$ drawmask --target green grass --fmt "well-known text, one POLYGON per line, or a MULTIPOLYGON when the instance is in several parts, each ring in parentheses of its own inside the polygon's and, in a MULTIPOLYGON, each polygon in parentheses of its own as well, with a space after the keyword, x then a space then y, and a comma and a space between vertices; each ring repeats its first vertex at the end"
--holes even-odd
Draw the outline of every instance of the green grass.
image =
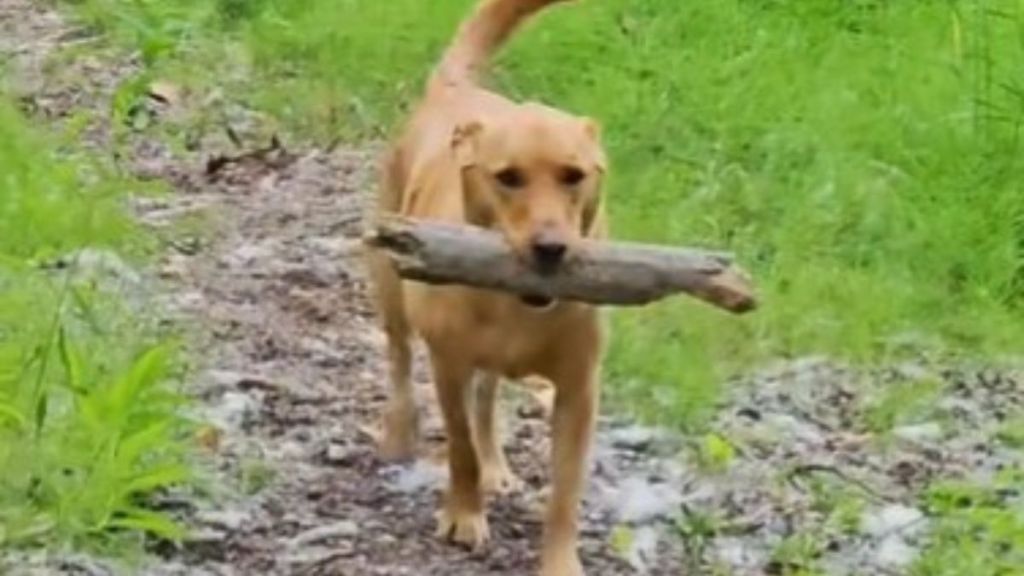
MULTIPOLYGON (((765 306, 757 314, 740 320, 691 302, 675 301, 617 313, 607 379, 618 399, 644 415, 682 425, 698 425, 718 395, 722 378, 769 358, 824 353, 870 363, 920 349, 977 357, 1020 351, 1024 297, 1024 158, 1020 146, 1024 107, 1024 81, 1018 64, 1024 56, 1024 10, 1018 0, 957 0, 920 2, 755 0, 604 0, 578 3, 553 11, 516 38, 495 69, 496 83, 515 96, 541 99, 601 120, 613 163, 609 192, 617 237, 732 249, 755 277, 765 306)), ((472 0, 344 0, 179 2, 87 0, 77 3, 91 21, 140 46, 158 72, 189 86, 226 86, 240 100, 270 113, 286 126, 326 141, 339 136, 374 138, 389 134, 409 103, 419 96, 421 81, 472 0)))
POLYGON ((887 383, 882 386, 875 396, 868 400, 862 419, 868 430, 877 434, 884 434, 899 426, 911 425, 940 419, 937 408, 945 387, 943 382, 931 379, 887 383))
POLYGON ((1020 489, 1024 482, 1020 469, 1003 471, 988 484, 942 483, 932 487, 923 498, 923 503, 935 520, 927 551, 913 567, 911 576, 1003 575, 1018 574, 1024 564, 1024 517, 1021 513, 1020 489))
POLYGON ((181 535, 181 529, 169 519, 144 507, 145 497, 159 489, 188 480, 187 423, 182 415, 183 400, 172 383, 180 364, 174 346, 158 338, 141 300, 117 285, 115 272, 95 264, 100 254, 107 262, 134 261, 148 249, 150 242, 127 218, 121 203, 133 184, 114 176, 86 154, 73 152, 73 134, 59 138, 33 129, 8 100, 0 97, 0 278, 0 546, 69 545, 120 554, 140 551, 146 532, 170 539, 181 535))

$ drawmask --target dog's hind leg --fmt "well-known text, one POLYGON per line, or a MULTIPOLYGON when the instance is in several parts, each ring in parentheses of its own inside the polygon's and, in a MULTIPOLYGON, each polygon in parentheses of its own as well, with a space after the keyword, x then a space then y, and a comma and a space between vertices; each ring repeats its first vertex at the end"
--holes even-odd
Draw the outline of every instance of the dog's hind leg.
POLYGON ((496 373, 482 372, 477 375, 475 394, 475 403, 473 412, 474 420, 473 424, 474 442, 480 459, 482 488, 486 493, 508 494, 518 491, 522 485, 520 479, 513 474, 506 460, 502 444, 500 415, 498 411, 498 396, 500 380, 496 373))
MULTIPOLYGON (((379 439, 379 449, 382 457, 389 460, 411 459, 415 456, 418 438, 418 413, 411 376, 412 361, 411 332, 404 305, 401 280, 385 254, 371 249, 366 256, 370 279, 371 293, 387 339, 387 349, 391 394, 383 415, 383 429, 379 439)), ((396 211, 401 200, 401 187, 396 156, 388 155, 382 167, 376 210, 378 214, 396 211)))
POLYGON ((379 450, 382 458, 390 460, 403 460, 415 457, 418 439, 418 412, 411 377, 412 355, 409 335, 404 329, 392 326, 387 329, 388 345, 389 375, 391 382, 391 394, 383 415, 383 433, 380 440, 379 450))

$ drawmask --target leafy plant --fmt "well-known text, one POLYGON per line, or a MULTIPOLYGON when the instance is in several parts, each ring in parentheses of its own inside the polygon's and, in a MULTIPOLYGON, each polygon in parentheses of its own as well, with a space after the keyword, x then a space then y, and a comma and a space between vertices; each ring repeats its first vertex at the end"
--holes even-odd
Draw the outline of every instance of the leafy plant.
POLYGON ((1019 470, 1010 470, 1000 474, 991 484, 948 482, 940 483, 932 487, 923 498, 927 510, 933 517, 928 546, 912 570, 913 576, 950 576, 966 574, 981 576, 999 576, 1017 573, 1024 564, 1024 517, 1021 513, 1019 497, 1024 486, 1024 474, 1019 470))
POLYGON ((799 533, 786 538, 774 549, 768 569, 772 574, 778 574, 782 576, 816 576, 821 574, 816 567, 817 559, 820 555, 822 544, 816 537, 810 534, 799 533))
POLYGON ((1010 447, 1019 450, 1024 449, 1024 415, 1016 415, 1009 419, 1002 424, 996 435, 1001 442, 1010 447))
POLYGON ((698 461, 704 469, 713 472, 724 472, 731 464, 735 458, 736 450, 732 444, 725 438, 717 434, 710 433, 705 435, 700 445, 698 455, 698 461))
POLYGON ((142 253, 149 241, 128 220, 121 208, 124 181, 75 148, 58 158, 51 137, 30 129, 8 101, 0 99, 0 173, 5 174, 0 194, 0 320, 0 527, 0 545, 62 544, 108 548, 135 547, 144 533, 172 539, 182 536, 182 529, 172 519, 145 507, 148 494, 190 480, 188 422, 183 415, 184 397, 176 390, 177 348, 157 335, 140 311, 147 309, 125 279, 111 278, 132 268, 117 255, 142 253), (102 267, 116 262, 111 271, 102 267))
POLYGON ((697 571, 701 569, 701 563, 705 556, 705 551, 708 545, 720 534, 722 526, 721 520, 712 514, 703 511, 684 508, 683 513, 676 518, 675 527, 685 546, 691 571, 697 571))

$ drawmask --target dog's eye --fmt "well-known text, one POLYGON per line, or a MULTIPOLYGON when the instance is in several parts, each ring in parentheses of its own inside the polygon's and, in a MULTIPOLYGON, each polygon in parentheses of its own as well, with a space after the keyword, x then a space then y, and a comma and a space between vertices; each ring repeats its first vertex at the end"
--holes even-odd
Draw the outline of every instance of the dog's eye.
POLYGON ((507 168, 499 171, 494 175, 497 181, 507 188, 520 188, 526 185, 526 178, 522 171, 514 167, 512 168, 507 168))
POLYGON ((586 178, 586 173, 581 169, 574 167, 564 167, 559 175, 559 179, 562 184, 568 186, 575 186, 582 182, 586 178))

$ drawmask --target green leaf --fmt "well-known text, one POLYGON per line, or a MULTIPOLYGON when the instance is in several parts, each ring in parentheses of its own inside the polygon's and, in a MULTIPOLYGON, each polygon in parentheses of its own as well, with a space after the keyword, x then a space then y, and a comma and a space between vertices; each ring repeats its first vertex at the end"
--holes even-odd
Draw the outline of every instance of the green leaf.
POLYGON ((81 395, 86 394, 87 391, 82 384, 82 364, 81 357, 70 342, 65 327, 60 327, 58 335, 58 348, 62 365, 67 377, 66 385, 75 393, 81 395))
POLYGON ((615 526, 610 536, 610 543, 612 548, 617 555, 624 558, 629 556, 635 540, 635 535, 629 526, 620 524, 615 526))
POLYGON ((118 528, 143 531, 168 540, 179 541, 184 538, 187 532, 182 526, 163 514, 135 507, 120 511, 118 516, 109 520, 102 525, 100 529, 118 528))
POLYGON ((170 427, 169 421, 158 421, 136 432, 121 440, 117 449, 117 459, 125 465, 132 465, 146 449, 159 449, 165 445, 164 438, 170 427))
POLYGON ((49 393, 44 389, 39 392, 36 402, 35 413, 35 431, 37 435, 41 432, 45 423, 48 412, 49 398, 49 393))
POLYGON ((4 403, 0 403, 0 422, 5 421, 3 420, 11 421, 19 428, 23 427, 26 423, 24 416, 15 408, 12 405, 4 403))
POLYGON ((153 384, 166 374, 169 357, 169 351, 167 346, 162 345, 152 347, 141 355, 136 361, 128 373, 119 378, 112 391, 112 404, 111 408, 115 417, 121 417, 128 412, 130 406, 141 390, 153 384))
POLYGON ((28 523, 18 527, 8 527, 9 531, 5 537, 7 541, 14 542, 25 542, 34 541, 47 536, 56 529, 57 523, 50 513, 40 513, 28 521, 28 523))
POLYGON ((700 453, 700 459, 702 464, 709 469, 715 471, 721 471, 727 469, 735 457, 735 449, 729 441, 723 437, 717 434, 712 433, 705 436, 702 443, 700 453))
POLYGON ((145 493, 157 489, 183 483, 189 478, 189 471, 184 465, 173 464, 157 467, 130 480, 121 491, 123 497, 138 493, 145 493))

